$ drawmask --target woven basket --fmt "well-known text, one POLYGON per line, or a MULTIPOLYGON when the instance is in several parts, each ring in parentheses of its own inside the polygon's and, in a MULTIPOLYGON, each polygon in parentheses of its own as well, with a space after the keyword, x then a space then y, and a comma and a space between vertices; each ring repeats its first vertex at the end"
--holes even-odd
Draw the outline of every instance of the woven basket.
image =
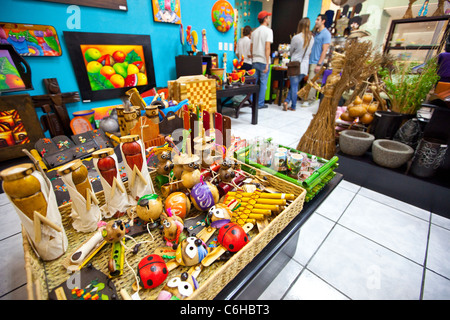
MULTIPOLYGON (((258 234, 256 226, 250 233, 251 241, 241 250, 226 261, 217 261, 202 270, 197 280, 200 286, 189 298, 195 300, 205 300, 212 299, 285 227, 302 209, 307 190, 256 169, 256 176, 266 176, 270 186, 283 193, 291 193, 296 196, 295 200, 271 221, 269 225, 258 234)), ((48 299, 49 292, 71 277, 60 263, 83 242, 91 237, 93 233, 80 233, 75 231, 72 226, 72 221, 70 217, 71 209, 71 203, 59 207, 63 224, 68 238, 69 246, 65 254, 54 261, 42 261, 29 244, 25 230, 22 228, 28 298, 31 300, 36 299, 48 299)), ((165 246, 165 243, 159 231, 154 230, 151 237, 148 233, 135 237, 137 242, 143 242, 136 256, 127 251, 123 275, 112 279, 118 292, 123 289, 131 296, 134 292, 131 286, 135 281, 136 268, 140 260, 146 256, 153 253, 157 247, 165 246)), ((107 243, 90 261, 93 266, 108 275, 108 262, 111 250, 111 245, 107 243)), ((139 294, 142 299, 156 299, 163 285, 153 289, 140 289, 139 294)), ((171 271, 167 280, 188 270, 189 267, 180 266, 171 271)), ((104 203, 103 191, 96 193, 101 205, 104 203)), ((156 187, 156 170, 150 173, 154 184, 156 187)), ((190 211, 190 216, 194 216, 200 213, 194 208, 190 211)), ((126 246, 134 247, 133 241, 127 239, 126 246)))

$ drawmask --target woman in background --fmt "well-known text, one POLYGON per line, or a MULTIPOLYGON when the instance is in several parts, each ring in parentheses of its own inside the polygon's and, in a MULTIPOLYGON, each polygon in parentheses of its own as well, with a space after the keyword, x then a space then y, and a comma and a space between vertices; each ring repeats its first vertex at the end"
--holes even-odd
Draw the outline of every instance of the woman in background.
POLYGON ((300 74, 298 75, 289 77, 290 83, 290 88, 286 99, 282 106, 284 111, 290 110, 295 111, 296 107, 298 87, 303 78, 308 74, 309 64, 309 59, 314 42, 314 39, 310 30, 310 22, 309 18, 303 18, 298 22, 297 34, 291 39, 290 50, 291 62, 296 61, 300 62, 300 74), (291 103, 291 107, 288 108, 289 103, 291 103))

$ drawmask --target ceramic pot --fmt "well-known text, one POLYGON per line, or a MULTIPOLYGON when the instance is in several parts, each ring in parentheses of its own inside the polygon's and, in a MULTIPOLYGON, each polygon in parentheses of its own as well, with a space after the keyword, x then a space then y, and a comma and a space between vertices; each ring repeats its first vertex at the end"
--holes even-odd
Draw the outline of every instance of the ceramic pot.
POLYGON ((403 120, 403 115, 399 113, 386 111, 377 111, 374 115, 374 119, 371 128, 371 132, 375 137, 375 139, 392 139, 399 128, 403 120))
POLYGON ((434 176, 436 172, 439 167, 444 161, 448 146, 444 141, 436 139, 428 138, 423 138, 420 142, 416 150, 411 168, 411 172, 416 176, 425 178, 434 176))
POLYGON ((353 130, 345 130, 340 133, 339 142, 340 149, 343 153, 354 156, 362 156, 370 148, 372 144, 375 139, 374 135, 365 132, 353 130))
POLYGON ((384 139, 378 139, 373 142, 372 147, 372 153, 374 162, 381 166, 391 168, 397 168, 401 166, 411 159, 414 153, 414 149, 407 145, 400 142, 384 139))

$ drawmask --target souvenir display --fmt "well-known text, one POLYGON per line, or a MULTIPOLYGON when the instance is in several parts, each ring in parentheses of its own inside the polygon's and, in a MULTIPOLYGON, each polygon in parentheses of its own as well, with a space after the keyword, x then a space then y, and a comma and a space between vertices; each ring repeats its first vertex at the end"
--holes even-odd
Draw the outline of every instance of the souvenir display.
POLYGON ((106 148, 94 152, 92 155, 94 159, 93 163, 100 177, 100 180, 104 191, 105 201, 105 205, 101 207, 103 216, 107 218, 113 217, 119 217, 125 214, 127 209, 131 206, 127 192, 119 174, 118 161, 117 157, 115 154, 114 149, 110 148, 106 148))
POLYGON ((59 168, 58 173, 68 189, 69 194, 72 201, 72 211, 71 216, 73 220, 73 224, 74 229, 80 232, 91 232, 97 230, 97 223, 102 219, 101 211, 99 205, 99 201, 94 193, 88 177, 88 170, 83 164, 81 160, 75 160, 59 168))
POLYGON ((32 241, 33 245, 42 260, 46 261, 53 260, 64 254, 68 247, 68 241, 56 200, 55 194, 49 179, 40 171, 36 170, 34 165, 29 163, 14 166, 0 172, 0 177, 3 182, 2 186, 7 196, 17 213, 30 241, 32 241))

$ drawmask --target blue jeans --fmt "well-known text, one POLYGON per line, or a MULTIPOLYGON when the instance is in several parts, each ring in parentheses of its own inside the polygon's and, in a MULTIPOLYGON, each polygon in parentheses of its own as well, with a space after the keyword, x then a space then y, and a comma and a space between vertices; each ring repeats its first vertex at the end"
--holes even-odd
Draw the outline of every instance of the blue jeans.
POLYGON ((300 74, 300 75, 289 77, 290 83, 290 88, 286 98, 285 102, 290 103, 291 101, 291 108, 295 110, 296 109, 297 95, 299 85, 305 76, 304 74, 300 74))
POLYGON ((258 108, 260 108, 264 106, 266 92, 268 79, 270 69, 270 65, 269 67, 269 71, 266 73, 262 72, 266 69, 266 65, 267 64, 255 62, 257 63, 253 63, 252 67, 256 70, 255 74, 256 82, 258 85, 258 80, 260 80, 260 85, 258 101, 258 108))

